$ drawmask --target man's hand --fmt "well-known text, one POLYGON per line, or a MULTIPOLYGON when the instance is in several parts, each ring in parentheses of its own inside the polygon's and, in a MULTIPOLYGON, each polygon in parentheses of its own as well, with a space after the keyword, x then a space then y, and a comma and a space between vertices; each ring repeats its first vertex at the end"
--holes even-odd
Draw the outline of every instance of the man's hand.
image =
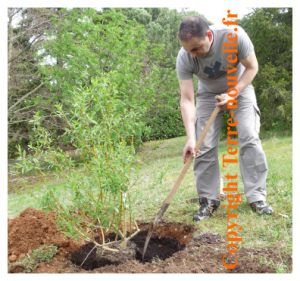
POLYGON ((188 140, 183 150, 183 161, 185 165, 186 161, 186 160, 192 153, 193 157, 197 156, 199 152, 198 151, 196 155, 195 153, 196 141, 190 140, 188 140))
MULTIPOLYGON (((224 93, 219 96, 224 100, 221 102, 219 102, 214 105, 219 106, 220 106, 223 111, 227 110, 228 102, 228 100, 230 104, 230 100, 233 100, 237 98, 235 97, 233 98, 228 95, 227 93, 224 93)), ((233 91, 230 91, 232 92, 228 92, 233 95, 237 93, 233 91)))

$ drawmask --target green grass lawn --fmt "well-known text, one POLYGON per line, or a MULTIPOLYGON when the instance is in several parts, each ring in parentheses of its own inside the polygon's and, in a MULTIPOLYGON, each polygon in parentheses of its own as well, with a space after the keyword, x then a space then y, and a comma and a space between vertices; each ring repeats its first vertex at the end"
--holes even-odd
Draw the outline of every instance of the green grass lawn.
MULTIPOLYGON (((238 217, 233 222, 240 225, 243 229, 238 232, 243 241, 238 243, 247 248, 266 248, 279 249, 282 256, 292 255, 292 135, 286 135, 282 136, 271 135, 262 137, 262 143, 267 159, 269 171, 267 181, 267 202, 273 207, 274 213, 269 216, 260 216, 252 211, 245 198, 237 209, 238 217)), ((139 150, 140 178, 131 191, 131 198, 134 203, 133 212, 137 219, 147 222, 151 222, 159 210, 163 202, 166 198, 183 165, 182 151, 186 141, 186 136, 167 140, 147 142, 139 150)), ((170 222, 179 222, 194 225, 197 229, 197 233, 209 231, 220 233, 225 241, 227 234, 227 210, 221 207, 226 201, 222 202, 220 208, 214 213, 213 217, 208 220, 197 222, 192 221, 193 216, 199 207, 199 204, 187 204, 186 200, 197 196, 192 165, 188 171, 163 218, 170 222)), ((34 199, 38 194, 35 190, 32 194, 20 191, 19 193, 11 193, 8 197, 8 217, 12 218, 28 207, 41 208, 34 199)), ((243 193, 243 184, 238 166, 232 165, 225 170, 220 164, 221 175, 238 173, 238 190, 243 193)), ((227 149, 227 141, 221 141, 219 148, 219 162, 221 163, 222 155, 227 149)), ((285 258, 282 262, 277 268, 284 268, 285 258)), ((53 183, 59 189, 61 182, 53 183)))

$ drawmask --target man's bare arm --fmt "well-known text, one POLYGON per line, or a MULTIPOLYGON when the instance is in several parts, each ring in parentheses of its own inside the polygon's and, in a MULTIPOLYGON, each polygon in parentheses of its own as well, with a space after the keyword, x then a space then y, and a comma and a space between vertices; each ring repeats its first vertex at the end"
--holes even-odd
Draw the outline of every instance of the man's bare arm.
POLYGON ((187 135, 188 140, 183 152, 183 160, 185 164, 186 160, 186 159, 191 153, 194 157, 195 155, 194 151, 196 143, 195 128, 195 111, 194 92, 194 88, 193 79, 189 79, 191 80, 179 80, 179 82, 181 93, 181 99, 180 104, 182 117, 187 135))
POLYGON ((221 102, 215 104, 219 106, 223 105, 221 109, 226 110, 227 108, 227 100, 234 99, 236 99, 239 94, 252 82, 258 71, 258 64, 256 56, 254 50, 253 50, 251 54, 246 58, 240 61, 245 68, 245 70, 236 86, 235 87, 238 92, 238 93, 234 98, 230 97, 226 94, 222 94, 221 97, 225 100, 221 102))
POLYGON ((258 71, 258 64, 256 56, 254 50, 253 50, 251 54, 246 58, 240 61, 245 68, 246 68, 239 81, 237 85, 236 86, 237 91, 238 89, 238 94, 239 94, 252 82, 258 71))
POLYGON ((181 93, 181 99, 180 103, 181 111, 182 116, 188 139, 189 140, 195 140, 195 111, 194 94, 194 90, 193 79, 189 79, 191 80, 179 80, 179 82, 181 93))

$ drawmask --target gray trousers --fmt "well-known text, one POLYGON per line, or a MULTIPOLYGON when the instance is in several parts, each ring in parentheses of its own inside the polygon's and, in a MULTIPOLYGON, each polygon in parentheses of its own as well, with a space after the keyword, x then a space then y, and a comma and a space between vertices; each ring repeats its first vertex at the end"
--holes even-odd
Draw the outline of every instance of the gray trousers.
MULTIPOLYGON (((265 155, 259 138, 260 122, 260 112, 257 105, 254 87, 250 84, 238 97, 238 104, 237 109, 229 109, 234 111, 234 117, 238 122, 236 127, 238 132, 239 156, 238 160, 241 174, 244 185, 244 193, 249 204, 253 202, 261 200, 266 201, 266 181, 268 169, 265 155)), ((200 148, 200 153, 194 158, 194 171, 198 196, 214 200, 219 199, 218 190, 220 175, 218 156, 218 149, 222 120, 224 111, 220 110, 215 120, 207 134, 200 148)), ((195 124, 196 136, 197 140, 215 108, 215 93, 206 92, 206 93, 197 94, 196 103, 196 119, 195 124)), ((232 159, 235 157, 226 153, 226 158, 232 159)), ((227 163, 226 168, 236 164, 227 163)), ((233 145, 227 145, 230 146, 236 147, 233 145)))

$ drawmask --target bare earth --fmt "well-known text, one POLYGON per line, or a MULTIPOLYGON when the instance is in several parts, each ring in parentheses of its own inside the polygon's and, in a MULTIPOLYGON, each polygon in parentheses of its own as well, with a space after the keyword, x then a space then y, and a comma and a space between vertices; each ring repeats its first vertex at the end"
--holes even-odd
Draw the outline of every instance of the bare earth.
MULTIPOLYGON (((281 259, 276 250, 264 249, 250 249, 242 248, 237 251, 238 264, 235 268, 230 270, 225 268, 222 263, 223 255, 227 255, 224 261, 228 264, 235 264, 235 257, 228 255, 227 245, 220 235, 209 232, 196 235, 192 226, 163 222, 159 224, 151 238, 147 250, 144 263, 141 257, 147 232, 148 224, 140 222, 139 227, 142 231, 132 240, 138 247, 136 259, 117 265, 106 263, 98 264, 96 258, 96 249, 94 249, 81 267, 79 266, 93 247, 92 243, 78 242, 65 237, 58 231, 54 222, 55 213, 48 213, 47 219, 44 212, 31 208, 27 208, 16 217, 8 220, 8 266, 12 265, 42 245, 57 245, 59 252, 50 264, 40 263, 34 273, 276 273, 275 266, 281 259), (266 265, 269 260, 273 261, 274 267, 266 265)), ((10 273, 23 273, 22 268, 17 267, 10 273)), ((289 273, 293 263, 291 257, 285 257, 290 263, 289 273)), ((111 232, 108 237, 111 241, 116 236, 111 232)))

